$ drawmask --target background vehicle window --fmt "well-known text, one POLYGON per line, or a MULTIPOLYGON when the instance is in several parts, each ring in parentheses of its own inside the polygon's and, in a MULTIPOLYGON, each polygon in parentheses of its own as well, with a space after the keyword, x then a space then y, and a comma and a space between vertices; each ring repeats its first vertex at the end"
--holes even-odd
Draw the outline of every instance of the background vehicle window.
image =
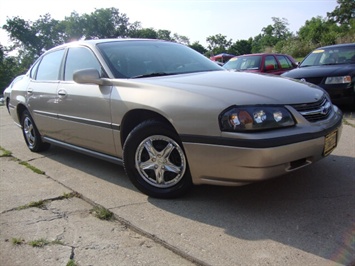
POLYGON ((274 67, 274 69, 278 69, 278 64, 275 58, 273 57, 275 56, 266 56, 265 61, 265 67, 269 65, 273 65, 274 67))
POLYGON ((37 73, 36 80, 58 80, 59 78, 59 72, 63 55, 64 53, 64 49, 52 52, 44 56, 41 61, 39 65, 37 73))
POLYGON ((280 56, 276 56, 280 64, 282 69, 287 69, 292 67, 292 63, 291 62, 287 57, 279 55, 280 56))
POLYGON ((92 68, 97 69, 101 74, 101 66, 98 61, 97 59, 92 52, 88 49, 84 47, 75 47, 69 49, 66 61, 64 73, 64 80, 73 80, 73 73, 78 70, 83 69, 92 68))

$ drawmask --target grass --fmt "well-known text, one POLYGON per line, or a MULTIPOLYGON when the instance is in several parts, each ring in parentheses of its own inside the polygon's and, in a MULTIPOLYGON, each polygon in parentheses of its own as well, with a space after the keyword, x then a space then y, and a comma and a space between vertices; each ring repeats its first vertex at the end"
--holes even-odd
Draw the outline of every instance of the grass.
POLYGON ((25 243, 25 240, 21 238, 12 238, 11 241, 12 244, 16 246, 17 246, 21 245, 25 243))
POLYGON ((50 244, 51 242, 43 238, 40 239, 31 241, 28 244, 33 247, 36 247, 41 248, 45 246, 50 244))
POLYGON ((68 193, 63 193, 63 196, 60 198, 65 199, 75 198, 74 197, 80 198, 82 197, 80 193, 76 192, 72 192, 68 193))
POLYGON ((70 259, 68 263, 67 262, 66 266, 78 266, 78 263, 77 265, 73 259, 70 259))
POLYGON ((1 153, 0 157, 11 157, 12 156, 12 152, 5 149, 1 147, 0 146, 0 151, 2 151, 2 155, 1 153))
POLYGON ((44 208, 45 204, 46 206, 47 201, 43 200, 40 200, 40 201, 31 202, 28 204, 18 207, 17 210, 22 210, 35 207, 38 208, 44 208))
POLYGON ((91 211, 91 212, 93 215, 101 220, 108 220, 106 221, 113 219, 113 213, 110 211, 100 206, 95 206, 91 211))
POLYGON ((33 166, 27 162, 23 161, 20 161, 19 164, 24 166, 36 173, 39 174, 44 175, 45 173, 45 172, 33 166))

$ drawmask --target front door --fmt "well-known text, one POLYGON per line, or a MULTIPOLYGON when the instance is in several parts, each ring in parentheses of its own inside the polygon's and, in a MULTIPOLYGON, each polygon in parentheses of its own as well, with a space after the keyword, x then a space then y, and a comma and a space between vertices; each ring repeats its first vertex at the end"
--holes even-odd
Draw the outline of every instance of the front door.
POLYGON ((92 52, 92 51, 85 47, 73 47, 68 49, 64 70, 64 80, 60 82, 57 90, 58 96, 58 124, 61 129, 60 136, 60 140, 74 145, 112 155, 116 155, 115 145, 113 139, 113 133, 111 125, 112 124, 110 106, 110 98, 112 86, 102 86, 86 84, 79 84, 73 81, 73 73, 79 69, 94 68, 102 72, 101 66, 99 62, 92 52))

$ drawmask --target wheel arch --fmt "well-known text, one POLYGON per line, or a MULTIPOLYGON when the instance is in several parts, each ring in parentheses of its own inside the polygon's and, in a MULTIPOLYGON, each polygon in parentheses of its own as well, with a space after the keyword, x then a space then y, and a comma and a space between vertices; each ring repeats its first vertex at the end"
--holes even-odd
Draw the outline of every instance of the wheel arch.
POLYGON ((156 120, 162 122, 167 125, 176 133, 178 133, 177 132, 172 124, 167 118, 160 114, 153 111, 142 109, 136 109, 130 111, 126 113, 122 120, 120 130, 121 134, 120 135, 122 148, 130 132, 138 125, 143 122, 147 120, 156 120))
POLYGON ((18 121, 20 122, 21 125, 21 118, 24 111, 27 110, 29 111, 27 107, 24 105, 20 103, 21 104, 18 104, 16 108, 18 121))

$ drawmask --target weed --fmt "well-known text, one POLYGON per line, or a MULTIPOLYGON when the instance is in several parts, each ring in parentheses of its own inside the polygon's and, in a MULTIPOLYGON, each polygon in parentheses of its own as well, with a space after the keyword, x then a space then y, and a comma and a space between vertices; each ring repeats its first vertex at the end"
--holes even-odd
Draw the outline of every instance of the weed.
POLYGON ((100 206, 95 206, 91 211, 92 214, 96 217, 102 220, 109 220, 113 219, 113 213, 105 208, 100 206))
POLYGON ((40 248, 50 244, 51 243, 47 240, 43 238, 40 239, 31 241, 28 244, 33 247, 38 247, 40 248))
POLYGON ((39 200, 41 201, 31 202, 28 204, 18 207, 17 210, 21 210, 35 207, 40 208, 44 208, 45 204, 46 206, 47 201, 43 200, 39 200))
POLYGON ((70 259, 68 263, 67 262, 66 266, 77 266, 78 264, 77 265, 73 259, 70 259))
POLYGON ((34 172, 38 174, 44 175, 45 173, 45 172, 33 166, 27 162, 23 161, 20 161, 19 164, 23 165, 28 168, 34 172))
POLYGON ((64 241, 63 243, 61 240, 57 239, 51 242, 50 243, 50 244, 57 245, 64 245, 64 241))
POLYGON ((16 246, 21 245, 26 241, 24 239, 18 238, 12 238, 11 241, 13 245, 18 245, 16 246))
POLYGON ((12 156, 12 152, 5 149, 1 147, 0 146, 0 151, 2 151, 2 155, 1 153, 0 157, 11 157, 12 156))
POLYGON ((63 193, 62 199, 66 199, 75 198, 73 197, 81 198, 81 194, 77 192, 71 192, 69 193, 63 193))

